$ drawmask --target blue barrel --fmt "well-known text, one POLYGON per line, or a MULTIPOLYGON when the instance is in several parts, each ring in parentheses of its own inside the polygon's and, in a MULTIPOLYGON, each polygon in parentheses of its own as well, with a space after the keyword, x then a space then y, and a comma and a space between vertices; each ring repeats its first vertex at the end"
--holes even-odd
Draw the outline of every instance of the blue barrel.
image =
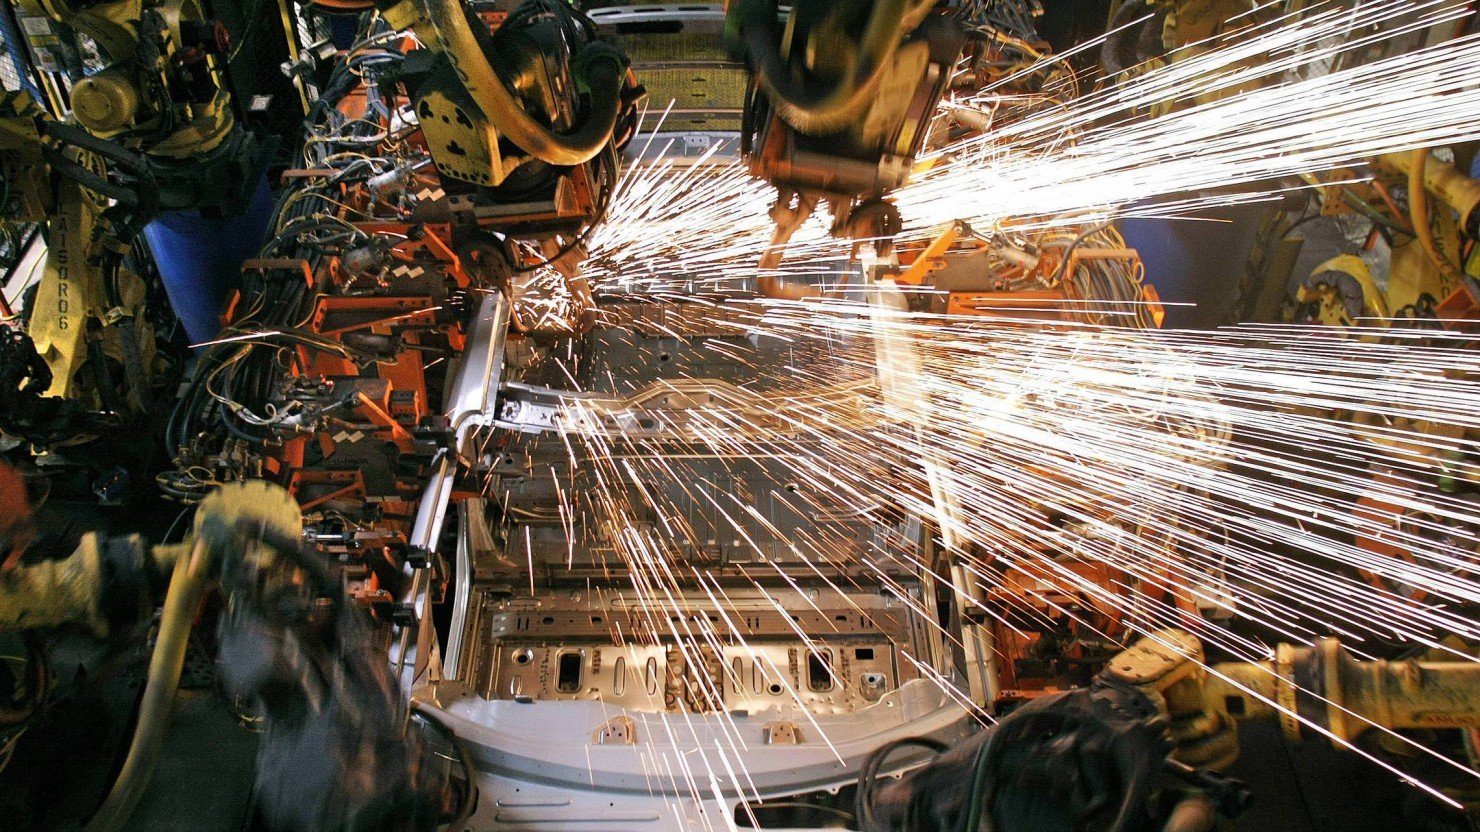
POLYGON ((220 315, 226 301, 238 286, 242 262, 257 254, 265 240, 273 208, 272 198, 265 173, 258 183, 247 209, 236 215, 207 217, 198 210, 165 212, 144 227, 144 235, 155 260, 175 314, 180 319, 191 345, 214 339, 220 329, 220 315))
POLYGON ((1205 329, 1231 323, 1231 305, 1236 299, 1250 249, 1263 219, 1272 210, 1266 204, 1220 206, 1198 210, 1195 219, 1128 218, 1117 223, 1127 244, 1139 252, 1146 269, 1146 281, 1154 286, 1167 306, 1165 324, 1167 328, 1205 329))

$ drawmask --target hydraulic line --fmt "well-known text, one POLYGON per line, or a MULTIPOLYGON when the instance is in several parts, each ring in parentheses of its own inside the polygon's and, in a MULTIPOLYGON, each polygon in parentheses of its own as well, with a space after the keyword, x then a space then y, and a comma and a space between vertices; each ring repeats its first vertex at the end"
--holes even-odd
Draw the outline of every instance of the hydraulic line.
POLYGON ((1439 248, 1433 234, 1430 217, 1428 194, 1425 188, 1425 172, 1430 154, 1427 150, 1410 151, 1408 171, 1408 197, 1412 226, 1422 249, 1446 280, 1457 285, 1464 279, 1460 270, 1439 248))

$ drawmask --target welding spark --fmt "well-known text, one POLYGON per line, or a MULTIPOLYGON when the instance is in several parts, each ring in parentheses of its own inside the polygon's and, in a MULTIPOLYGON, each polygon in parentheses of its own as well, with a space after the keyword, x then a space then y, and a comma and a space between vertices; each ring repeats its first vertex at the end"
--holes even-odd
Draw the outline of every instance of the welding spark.
MULTIPOLYGON (((928 522, 937 521, 943 492, 953 506, 951 557, 970 576, 957 601, 1007 625, 1000 609, 982 600, 1019 573, 1114 615, 1106 637, 1118 642, 1171 625, 1190 630, 1218 650, 1255 661, 1270 649, 1230 627, 1236 620, 1298 642, 1335 631, 1362 653, 1363 642, 1402 639, 1465 656, 1441 641, 1449 633, 1480 640, 1480 625, 1453 606, 1480 601, 1480 582, 1474 581, 1480 510, 1462 498, 1419 485, 1442 467, 1461 477, 1480 474, 1457 456, 1476 450, 1474 441, 1391 426, 1396 415, 1480 426, 1480 384, 1480 359, 1439 334, 1432 345, 1310 340, 1303 331, 1196 333, 1044 328, 821 312, 800 305, 756 309, 766 327, 804 341, 834 341, 835 363, 758 372, 777 389, 822 389, 842 365, 870 366, 879 338, 911 341, 920 362, 902 397, 877 394, 862 408, 823 397, 760 397, 743 412, 719 406, 686 414, 682 435, 650 440, 610 434, 599 417, 569 419, 585 463, 603 472, 594 499, 616 553, 658 609, 677 608, 676 587, 687 582, 674 565, 689 562, 707 535, 722 534, 777 572, 755 586, 786 585, 789 568, 815 569, 843 595, 850 545, 843 523, 788 537, 740 501, 726 503, 707 482, 679 497, 656 484, 695 481, 670 452, 676 440, 717 455, 785 461, 771 481, 778 495, 792 481, 872 513, 892 505, 928 522), (1426 533, 1352 510, 1361 494, 1443 521, 1443 534, 1426 533), (1350 542, 1379 533, 1411 552, 1411 561, 1381 556, 1350 542), (720 528, 700 531, 691 526, 694 501, 710 503, 720 528), (1088 579, 1077 567, 1090 564, 1110 570, 1107 585, 1088 579), (1376 432, 1351 420, 1352 412, 1378 416, 1376 432), (1413 443, 1418 453, 1392 454, 1392 439, 1413 443), (921 460, 932 460, 944 470, 936 482, 921 460)), ((700 621, 672 634, 681 641, 745 643, 740 627, 700 621)), ((882 584, 901 558, 917 573, 939 568, 904 552, 870 562, 882 584)), ((724 694, 707 689, 697 710, 720 710, 724 694)), ((1092 615, 1059 608, 1098 629, 1092 615)))
MULTIPOLYGON (((1468 115, 1480 101, 1480 36, 1467 36, 1371 63, 1311 75, 1339 60, 1469 14, 1464 5, 1442 0, 1388 0, 1351 9, 1323 3, 1299 18, 1284 17, 1222 36, 1188 58, 1131 76, 1073 100, 1043 99, 1012 120, 995 111, 1014 96, 1000 88, 1015 78, 946 101, 939 118, 974 110, 991 128, 922 156, 911 182, 895 193, 908 238, 926 237, 941 226, 962 219, 982 233, 1091 224, 1117 216, 1188 216, 1210 206, 1262 200, 1300 185, 1298 176, 1362 167, 1373 156, 1477 138, 1480 128, 1468 115), (1152 108, 1191 103, 1159 114, 1152 108)), ((774 192, 716 144, 702 158, 681 164, 671 158, 628 166, 606 222, 593 237, 587 274, 599 292, 669 295, 753 289, 757 260, 769 242, 774 192)), ((824 281, 842 276, 848 247, 827 237, 828 218, 818 215, 797 232, 778 275, 824 281)), ((1052 70, 1060 57, 1035 63, 1031 71, 1052 70)))

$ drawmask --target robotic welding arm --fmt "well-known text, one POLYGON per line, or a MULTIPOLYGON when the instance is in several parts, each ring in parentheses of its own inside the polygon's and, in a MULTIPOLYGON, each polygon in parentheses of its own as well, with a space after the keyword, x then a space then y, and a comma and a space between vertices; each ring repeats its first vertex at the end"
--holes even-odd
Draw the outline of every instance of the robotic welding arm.
POLYGON ((752 64, 756 82, 767 92, 780 116, 799 131, 819 135, 840 131, 856 121, 884 80, 901 46, 901 34, 916 29, 935 4, 933 0, 885 0, 881 2, 832 4, 794 3, 793 16, 784 27, 778 22, 779 4, 773 0, 744 0, 730 4, 726 28, 733 47, 752 64), (858 19, 865 21, 855 37, 858 19))
POLYGON ((761 262, 760 292, 774 298, 799 299, 815 295, 815 290, 786 283, 774 274, 789 239, 822 201, 828 204, 834 220, 832 234, 854 238, 891 238, 899 231, 897 211, 883 198, 906 182, 965 42, 965 33, 930 0, 853 0, 843 3, 795 2, 782 23, 775 0, 746 0, 729 4, 725 33, 732 56, 748 66, 752 80, 744 111, 741 148, 753 175, 777 186, 778 198, 771 214, 777 228, 761 262))
POLYGON ((1335 639, 1323 639, 1315 647, 1280 646, 1270 662, 1204 664, 1201 643, 1186 631, 1168 630, 1152 634, 1111 660, 1091 687, 1037 699, 889 785, 875 788, 872 765, 860 783, 858 813, 864 832, 952 832, 963 829, 1015 832, 1067 830, 1105 832, 1209 832, 1220 817, 1233 817, 1245 808, 1250 795, 1240 784, 1218 773, 1237 758, 1237 722, 1278 718, 1291 737, 1310 730, 1343 743, 1372 728, 1455 728, 1480 726, 1480 663, 1359 661, 1346 653, 1335 639))
POLYGON ((267 720, 258 751, 256 806, 262 823, 272 830, 430 830, 440 817, 443 778, 415 732, 403 736, 400 700, 358 609, 343 601, 338 578, 299 547, 302 521, 298 505, 285 490, 262 480, 224 485, 200 503, 192 533, 183 544, 148 548, 138 538, 108 539, 90 534, 68 558, 0 571, 0 630, 33 630, 82 623, 100 634, 138 619, 153 607, 150 587, 165 571, 170 574, 138 723, 124 766, 86 832, 110 832, 122 827, 142 795, 162 748, 194 620, 204 595, 218 585, 228 598, 220 630, 219 672, 225 689, 240 699, 258 703, 267 720))
POLYGON ((553 166, 570 167, 593 160, 613 139, 620 121, 630 121, 642 93, 621 52, 599 41, 585 17, 564 4, 534 0, 522 4, 492 36, 486 23, 457 0, 401 0, 383 5, 386 20, 393 28, 415 30, 444 65, 430 72, 413 95, 430 150, 441 172, 481 185, 498 186, 516 168, 531 159, 553 166), (567 111, 559 101, 558 87, 572 83, 587 94, 579 113, 567 111), (505 158, 500 139, 507 139, 523 154, 505 158), (568 45, 569 55, 552 46, 561 41, 568 45), (517 97, 509 85, 525 91, 517 97))
POLYGON ((258 748, 254 794, 260 823, 277 832, 325 832, 339 830, 431 832, 440 817, 442 781, 417 732, 401 732, 405 722, 401 700, 362 610, 346 601, 339 578, 317 555, 301 549, 298 505, 284 489, 261 482, 248 482, 210 507, 202 503, 206 529, 239 545, 259 539, 265 546, 247 549, 256 555, 224 561, 219 581, 228 601, 219 631, 218 675, 226 692, 241 701, 256 703, 266 720, 258 748), (231 516, 228 508, 237 501, 273 508, 269 517, 231 516))

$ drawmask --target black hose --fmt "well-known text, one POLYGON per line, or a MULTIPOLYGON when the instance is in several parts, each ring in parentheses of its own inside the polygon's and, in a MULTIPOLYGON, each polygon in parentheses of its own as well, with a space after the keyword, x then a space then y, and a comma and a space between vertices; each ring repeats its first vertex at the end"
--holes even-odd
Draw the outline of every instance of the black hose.
POLYGON ((413 703, 413 714, 432 725, 441 732, 457 752, 467 783, 467 792, 457 815, 447 826, 448 832, 462 832, 476 805, 476 770, 471 754, 466 745, 445 723, 441 718, 421 703, 413 703))
MULTIPOLYGON (((134 208, 135 214, 151 219, 158 208, 159 185, 151 164, 146 157, 132 153, 114 142, 94 136, 81 128, 74 125, 58 122, 47 122, 44 129, 47 136, 61 143, 83 149, 96 155, 117 167, 136 180, 133 197, 129 202, 134 208)), ((110 198, 120 199, 115 195, 89 185, 110 198)))
POLYGON ((1103 222, 1085 229, 1075 236, 1062 253, 1060 261, 1056 264, 1055 269, 1048 281, 1050 285, 1054 285, 1069 275, 1068 271, 1071 258, 1073 254, 1083 242, 1091 236, 1110 227, 1112 222, 1103 222))
POLYGON ((44 125, 44 131, 47 136, 61 143, 83 149, 95 154, 126 169, 136 175, 147 175, 149 166, 147 160, 115 143, 98 137, 77 126, 61 122, 49 121, 44 125))
POLYGON ((858 820, 860 829, 869 832, 875 823, 875 815, 873 806, 874 788, 880 771, 887 758, 899 749, 911 747, 922 747, 939 754, 950 748, 946 743, 927 737, 911 737, 895 740, 882 746, 871 754, 860 771, 855 798, 855 808, 854 817, 858 820))
POLYGON ((1110 76, 1116 75, 1154 56, 1146 52, 1159 43, 1161 24, 1165 13, 1159 13, 1131 28, 1126 28, 1137 16, 1154 12, 1146 0, 1124 0, 1109 21, 1107 34, 1099 52, 1099 61, 1106 74, 1110 76), (1134 42, 1129 41, 1134 36, 1134 42))
POLYGON ((67 157, 59 151, 43 151, 43 156, 54 173, 71 180, 86 189, 116 201, 125 208, 133 209, 140 204, 140 196, 134 189, 110 182, 102 176, 67 157))

